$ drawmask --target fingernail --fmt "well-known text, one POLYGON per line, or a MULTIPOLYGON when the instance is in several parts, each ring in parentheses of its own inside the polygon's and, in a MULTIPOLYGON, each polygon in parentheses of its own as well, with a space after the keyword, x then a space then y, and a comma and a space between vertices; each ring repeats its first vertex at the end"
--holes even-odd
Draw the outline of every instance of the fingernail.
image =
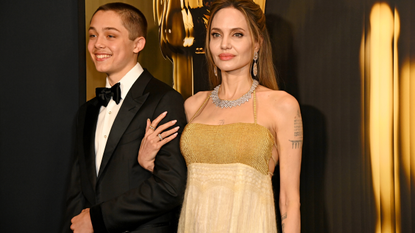
POLYGON ((166 111, 161 114, 167 114, 167 111, 166 111))
POLYGON ((171 123, 173 123, 173 124, 177 122, 177 120, 172 120, 171 123))

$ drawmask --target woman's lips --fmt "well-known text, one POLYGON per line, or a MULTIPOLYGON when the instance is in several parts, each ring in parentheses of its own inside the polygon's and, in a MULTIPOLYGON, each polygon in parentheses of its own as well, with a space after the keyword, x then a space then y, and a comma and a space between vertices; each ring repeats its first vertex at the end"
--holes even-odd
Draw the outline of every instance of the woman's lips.
POLYGON ((219 55, 219 58, 224 61, 230 60, 231 59, 235 57, 235 55, 226 53, 223 53, 219 55))

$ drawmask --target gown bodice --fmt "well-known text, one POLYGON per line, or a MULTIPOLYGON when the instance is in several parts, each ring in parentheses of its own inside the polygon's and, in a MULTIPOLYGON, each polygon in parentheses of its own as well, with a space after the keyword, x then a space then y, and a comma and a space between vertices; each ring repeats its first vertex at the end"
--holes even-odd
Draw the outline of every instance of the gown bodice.
MULTIPOLYGON (((237 123, 222 125, 209 125, 190 122, 183 131, 180 142, 181 150, 188 167, 187 185, 179 222, 178 233, 253 233, 277 233, 276 225, 275 208, 271 177, 268 173, 269 165, 274 144, 274 137, 266 127, 257 124, 256 115, 256 100, 254 91, 253 95, 254 113, 254 123, 237 123)), ((197 112, 201 111, 209 98, 208 97, 197 112)))

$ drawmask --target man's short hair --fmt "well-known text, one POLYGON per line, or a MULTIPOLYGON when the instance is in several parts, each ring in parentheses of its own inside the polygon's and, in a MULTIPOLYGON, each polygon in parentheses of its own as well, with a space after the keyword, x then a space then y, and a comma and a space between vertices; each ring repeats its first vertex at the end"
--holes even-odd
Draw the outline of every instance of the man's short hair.
POLYGON ((134 40, 138 37, 142 36, 142 37, 146 38, 147 34, 147 22, 145 17, 143 13, 135 7, 125 3, 117 2, 113 2, 115 3, 110 3, 100 6, 94 13, 92 17, 99 11, 113 11, 117 13, 121 18, 124 26, 129 32, 129 39, 134 40))

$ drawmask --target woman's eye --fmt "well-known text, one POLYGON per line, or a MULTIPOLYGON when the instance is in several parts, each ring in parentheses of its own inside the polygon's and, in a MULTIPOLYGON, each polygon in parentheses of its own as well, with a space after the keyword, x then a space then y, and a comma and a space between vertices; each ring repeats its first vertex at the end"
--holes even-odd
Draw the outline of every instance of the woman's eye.
POLYGON ((241 33, 235 33, 234 36, 239 38, 244 36, 243 35, 242 33, 241 33))
POLYGON ((108 35, 108 38, 114 38, 116 37, 112 35, 108 35))
POLYGON ((210 35, 214 38, 219 37, 221 35, 218 33, 213 33, 210 35))
POLYGON ((96 35, 92 34, 90 34, 89 37, 92 38, 96 37, 96 35))

